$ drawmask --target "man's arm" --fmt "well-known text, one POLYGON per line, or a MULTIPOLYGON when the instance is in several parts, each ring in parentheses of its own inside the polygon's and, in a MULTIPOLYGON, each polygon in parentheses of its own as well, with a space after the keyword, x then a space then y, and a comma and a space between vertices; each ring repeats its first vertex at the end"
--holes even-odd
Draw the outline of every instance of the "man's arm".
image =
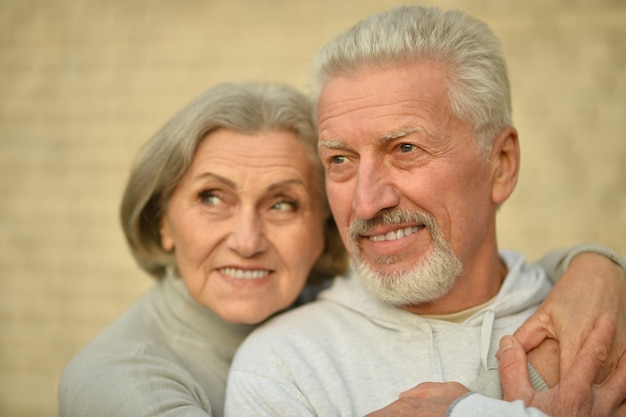
POLYGON ((398 400, 388 406, 367 415, 366 417, 497 417, 505 416, 512 417, 549 417, 538 409, 526 408, 522 401, 511 403, 478 394, 472 394, 461 384, 454 382, 447 383, 423 383, 401 394, 398 400))

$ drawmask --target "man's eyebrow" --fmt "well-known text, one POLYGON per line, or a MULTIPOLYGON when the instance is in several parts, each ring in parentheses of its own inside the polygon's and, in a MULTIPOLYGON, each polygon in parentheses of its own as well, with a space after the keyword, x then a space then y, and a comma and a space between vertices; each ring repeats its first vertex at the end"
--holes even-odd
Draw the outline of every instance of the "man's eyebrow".
POLYGON ((434 135, 428 130, 422 127, 416 126, 414 127, 408 127, 402 128, 398 130, 386 133, 381 136, 381 140, 391 140, 401 138, 413 133, 420 133, 425 135, 431 138, 434 138, 434 135))
POLYGON ((321 140, 321 138, 318 142, 318 149, 323 148, 340 149, 344 149, 345 147, 346 146, 339 141, 331 140, 321 140))
MULTIPOLYGON (((412 127, 405 127, 397 130, 382 134, 380 137, 380 140, 384 141, 396 139, 404 137, 413 133, 417 133, 422 134, 430 138, 434 138, 435 136, 432 132, 423 127, 414 126, 412 127)), ((334 140, 324 140, 320 139, 318 142, 318 150, 322 148, 337 149, 345 149, 346 147, 342 142, 334 140)))
MULTIPOLYGON (((386 141, 387 140, 402 138, 413 133, 420 133, 425 135, 430 138, 434 138, 435 136, 432 132, 427 129, 420 126, 414 126, 410 127, 404 127, 400 129, 385 133, 380 136, 380 140, 386 141)), ((322 148, 339 149, 345 149, 346 147, 342 142, 335 140, 326 140, 320 139, 317 144, 318 149, 322 148)))

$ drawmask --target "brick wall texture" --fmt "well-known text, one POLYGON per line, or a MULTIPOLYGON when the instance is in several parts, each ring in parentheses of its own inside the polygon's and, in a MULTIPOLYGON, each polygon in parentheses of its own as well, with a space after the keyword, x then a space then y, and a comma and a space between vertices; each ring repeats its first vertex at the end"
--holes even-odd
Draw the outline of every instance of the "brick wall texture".
MULTIPOLYGON (((77 351, 151 285, 151 280, 135 267, 123 240, 117 217, 119 199, 132 160, 140 145, 174 112, 207 87, 221 81, 261 80, 284 81, 306 90, 308 64, 316 49, 334 34, 367 15, 401 3, 388 0, 0 0, 0 416, 56 416, 56 388, 62 368, 77 351)), ((503 42, 511 76, 515 122, 520 132, 523 160, 521 179, 515 194, 499 213, 500 246, 524 250, 532 260, 548 249, 584 241, 596 241, 626 254, 626 6, 623 0, 528 0, 523 2, 494 0, 436 1, 441 8, 459 7, 488 22, 503 42)))

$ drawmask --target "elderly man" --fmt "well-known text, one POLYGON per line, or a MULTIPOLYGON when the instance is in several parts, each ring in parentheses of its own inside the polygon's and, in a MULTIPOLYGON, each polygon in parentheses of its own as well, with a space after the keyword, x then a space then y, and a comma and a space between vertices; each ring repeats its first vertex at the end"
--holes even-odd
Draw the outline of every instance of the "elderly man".
MULTIPOLYGON (((254 333, 242 346, 230 371, 226 415, 335 416, 363 415, 390 405, 381 415, 420 410, 442 415, 573 415, 574 411, 611 413, 623 400, 624 378, 607 378, 607 395, 565 402, 567 395, 541 394, 542 401, 508 402, 468 392, 466 386, 488 394, 490 369, 498 369, 495 356, 500 338, 515 331, 529 317, 550 291, 551 284, 542 268, 526 265, 522 253, 498 250, 496 239, 496 211, 513 193, 518 177, 520 151, 517 132, 512 125, 509 87, 505 63, 497 39, 485 25, 463 13, 404 6, 364 20, 323 47, 314 61, 320 156, 326 170, 326 187, 332 211, 355 267, 347 278, 340 278, 316 302, 278 318, 254 333), (421 382, 456 382, 417 388, 396 401, 398 394, 421 382), (527 405, 542 407, 542 412, 527 405)), ((615 319, 602 318, 577 358, 603 360, 599 352, 610 345, 615 319)), ((574 364, 569 373, 553 375, 545 365, 556 358, 548 353, 536 363, 537 379, 573 382, 580 368, 574 364)), ((503 354, 516 353, 516 360, 506 357, 511 369, 519 373, 520 349, 509 337, 503 354)), ((589 388, 599 366, 588 366, 579 385, 589 388)), ((567 372, 574 357, 571 353, 563 369, 567 372)))

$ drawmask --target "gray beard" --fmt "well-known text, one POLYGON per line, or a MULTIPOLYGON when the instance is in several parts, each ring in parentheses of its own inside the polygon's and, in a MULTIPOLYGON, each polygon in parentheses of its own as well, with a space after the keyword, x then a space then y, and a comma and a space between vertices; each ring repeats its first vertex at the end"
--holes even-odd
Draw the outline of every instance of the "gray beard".
MULTIPOLYGON (((354 263, 361 283, 365 290, 381 301, 398 306, 417 305, 436 300, 444 296, 451 290, 462 270, 462 264, 449 245, 442 237, 435 219, 427 214, 400 209, 393 209, 386 212, 376 218, 369 220, 357 220, 350 226, 350 245, 354 263), (375 272, 368 263, 359 257, 360 251, 356 238, 361 233, 379 224, 392 225, 406 222, 415 222, 423 224, 431 235, 432 248, 424 254, 422 259, 410 270, 390 272, 375 272)), ((374 261, 379 265, 393 265, 396 260, 392 257, 379 257, 374 261)))

